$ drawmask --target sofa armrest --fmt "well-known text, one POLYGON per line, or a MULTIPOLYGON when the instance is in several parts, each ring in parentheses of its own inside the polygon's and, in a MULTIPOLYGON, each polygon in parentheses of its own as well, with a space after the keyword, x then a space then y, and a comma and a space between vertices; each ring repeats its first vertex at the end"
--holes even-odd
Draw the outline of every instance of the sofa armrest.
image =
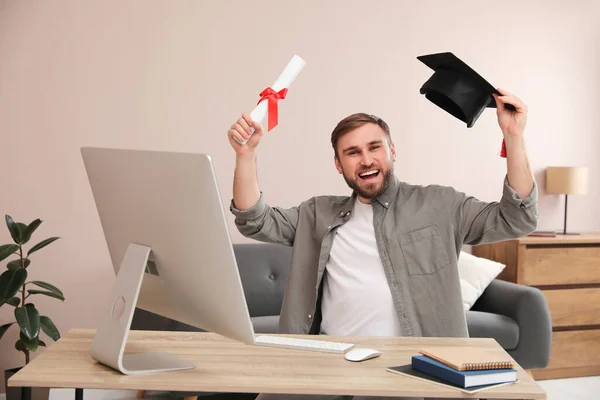
POLYGON ((519 342, 516 348, 508 352, 524 369, 543 368, 548 365, 551 350, 552 336, 552 323, 546 299, 540 289, 496 279, 491 283, 473 306, 472 310, 489 312, 506 316, 515 320, 519 327, 519 342))

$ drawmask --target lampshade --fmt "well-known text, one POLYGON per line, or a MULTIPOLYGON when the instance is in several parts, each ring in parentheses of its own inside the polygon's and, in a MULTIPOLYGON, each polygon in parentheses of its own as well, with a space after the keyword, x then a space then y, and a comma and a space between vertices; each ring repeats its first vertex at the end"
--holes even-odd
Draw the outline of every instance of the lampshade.
POLYGON ((546 192, 550 194, 556 194, 581 195, 587 193, 588 181, 588 167, 548 167, 546 171, 546 192))

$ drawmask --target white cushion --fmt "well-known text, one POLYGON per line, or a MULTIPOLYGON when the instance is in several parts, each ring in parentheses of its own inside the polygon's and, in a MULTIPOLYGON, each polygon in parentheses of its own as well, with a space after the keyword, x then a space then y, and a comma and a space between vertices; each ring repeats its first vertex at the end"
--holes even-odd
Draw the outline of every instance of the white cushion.
POLYGON ((496 278, 505 267, 505 264, 483 258, 477 257, 469 253, 461 251, 458 261, 458 267, 461 287, 463 306, 465 311, 469 310, 491 282, 496 278))

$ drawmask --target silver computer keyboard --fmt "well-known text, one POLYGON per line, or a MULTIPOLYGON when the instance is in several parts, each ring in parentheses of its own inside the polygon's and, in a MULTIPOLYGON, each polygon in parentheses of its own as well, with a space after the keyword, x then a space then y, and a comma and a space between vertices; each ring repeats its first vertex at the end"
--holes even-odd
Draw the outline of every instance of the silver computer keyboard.
POLYGON ((355 346, 355 344, 347 343, 333 342, 322 340, 303 339, 278 336, 261 335, 256 337, 255 344, 264 346, 286 348, 312 351, 327 352, 340 354, 344 354, 355 346))

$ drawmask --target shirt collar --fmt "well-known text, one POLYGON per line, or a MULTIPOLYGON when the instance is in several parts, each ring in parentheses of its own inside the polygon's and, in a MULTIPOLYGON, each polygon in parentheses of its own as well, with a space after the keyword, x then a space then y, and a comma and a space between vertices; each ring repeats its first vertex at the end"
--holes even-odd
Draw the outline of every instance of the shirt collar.
POLYGON ((386 208, 390 208, 389 207, 395 199, 398 193, 399 181, 395 174, 392 174, 389 184, 385 191, 381 195, 371 201, 376 201, 386 208))
MULTIPOLYGON (((371 201, 375 201, 379 202, 384 208, 389 208, 392 203, 395 199, 397 195, 400 183, 398 179, 394 173, 391 178, 388 186, 384 192, 376 198, 371 201)), ((346 217, 353 211, 354 205, 357 200, 357 194, 353 191, 352 195, 341 206, 338 211, 337 217, 342 218, 346 217)))

